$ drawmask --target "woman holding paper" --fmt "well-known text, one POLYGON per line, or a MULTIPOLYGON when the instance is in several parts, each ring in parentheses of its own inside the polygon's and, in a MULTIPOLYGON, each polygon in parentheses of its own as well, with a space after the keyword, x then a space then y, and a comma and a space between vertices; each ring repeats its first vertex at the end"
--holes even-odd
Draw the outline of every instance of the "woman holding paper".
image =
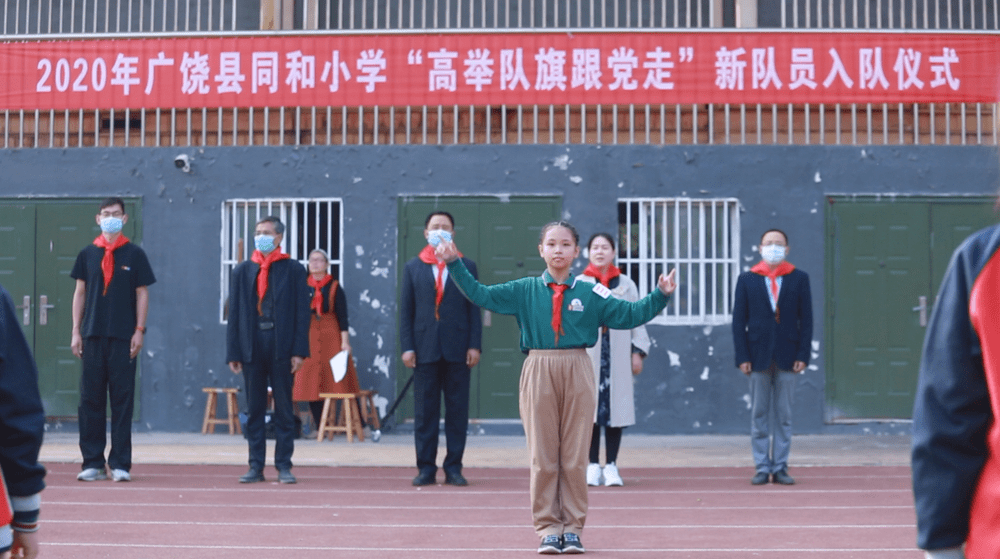
POLYGON ((314 421, 318 425, 324 404, 319 398, 319 393, 358 393, 359 385, 353 361, 348 355, 346 375, 339 381, 335 381, 329 360, 342 351, 350 352, 349 327, 346 297, 338 282, 329 273, 329 258, 323 250, 315 249, 310 253, 308 263, 309 276, 307 280, 310 289, 312 317, 310 324, 310 357, 306 359, 294 378, 293 399, 298 402, 308 402, 314 421))

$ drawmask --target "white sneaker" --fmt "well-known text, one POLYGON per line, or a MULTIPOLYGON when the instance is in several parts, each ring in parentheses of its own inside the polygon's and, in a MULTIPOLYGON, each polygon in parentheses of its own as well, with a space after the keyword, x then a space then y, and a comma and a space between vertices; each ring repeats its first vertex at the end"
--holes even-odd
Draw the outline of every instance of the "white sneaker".
POLYGON ((113 481, 118 482, 127 482, 131 481, 130 472, 120 469, 112 469, 112 477, 113 481))
POLYGON ((604 484, 606 486, 624 486, 623 481, 619 474, 616 464, 612 463, 605 466, 603 470, 604 484))
POLYGON ((107 475, 104 468, 99 469, 95 468, 88 468, 83 470, 78 474, 77 479, 80 481, 98 481, 107 479, 107 475))
POLYGON ((588 486, 601 486, 601 468, 599 464, 595 463, 590 463, 587 468, 587 472, 586 477, 588 486))

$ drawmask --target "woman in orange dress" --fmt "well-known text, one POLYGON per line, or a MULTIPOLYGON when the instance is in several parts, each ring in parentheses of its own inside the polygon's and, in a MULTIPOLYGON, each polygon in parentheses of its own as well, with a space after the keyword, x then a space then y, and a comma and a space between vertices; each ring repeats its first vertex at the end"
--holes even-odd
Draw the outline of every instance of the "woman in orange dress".
POLYGON ((312 317, 310 324, 310 357, 306 359, 294 378, 293 399, 298 402, 307 402, 316 425, 318 426, 324 402, 318 396, 322 393, 358 393, 359 385, 353 360, 349 356, 347 375, 339 382, 335 382, 329 360, 341 350, 351 352, 346 297, 338 282, 329 273, 329 258, 323 250, 315 249, 310 253, 308 263, 309 276, 307 281, 310 288, 312 317))

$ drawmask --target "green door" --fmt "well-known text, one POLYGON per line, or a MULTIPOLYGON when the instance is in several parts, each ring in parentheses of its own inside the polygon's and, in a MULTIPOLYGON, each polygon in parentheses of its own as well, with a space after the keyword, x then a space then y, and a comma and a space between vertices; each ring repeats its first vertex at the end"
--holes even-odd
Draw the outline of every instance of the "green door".
MULTIPOLYGON (((480 281, 488 285, 543 273, 544 265, 537 252, 538 238, 542 225, 559 218, 562 199, 555 197, 512 197, 502 201, 495 197, 473 197, 401 198, 399 208, 399 247, 400 253, 399 282, 405 262, 416 256, 426 243, 423 232, 426 215, 435 210, 449 211, 456 220, 455 241, 463 255, 476 262, 480 281)), ((521 367, 524 357, 519 348, 519 330, 515 318, 483 311, 483 353, 480 363, 472 372, 470 402, 470 418, 489 419, 518 419, 518 387, 521 367)), ((412 397, 408 396, 397 409, 397 419, 413 416, 412 397)), ((397 382, 399 391, 413 372, 399 364, 397 382)))
POLYGON ((827 417, 833 421, 910 417, 927 318, 950 255, 966 236, 994 221, 991 200, 963 198, 959 200, 919 198, 830 197, 827 219, 826 324, 828 350, 826 383, 827 417))
MULTIPOLYGON (((101 232, 95 221, 100 199, 84 200, 6 200, 0 199, 0 242, 11 249, 0 255, 0 280, 14 298, 22 328, 33 351, 39 371, 39 383, 46 415, 52 417, 75 418, 79 402, 79 385, 80 363, 69 348, 72 323, 71 309, 75 283, 70 274, 78 252, 101 232)), ((126 199, 126 210, 130 218, 122 233, 139 243, 137 224, 141 222, 138 201, 126 199)))

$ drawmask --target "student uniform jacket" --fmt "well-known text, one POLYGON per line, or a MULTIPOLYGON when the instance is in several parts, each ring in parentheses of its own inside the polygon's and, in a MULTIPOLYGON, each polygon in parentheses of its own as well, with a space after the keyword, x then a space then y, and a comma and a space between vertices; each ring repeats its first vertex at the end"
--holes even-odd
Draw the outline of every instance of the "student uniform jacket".
POLYGON ((743 272, 738 278, 734 299, 732 327, 734 338, 735 359, 737 367, 743 362, 751 362, 753 371, 767 371, 774 362, 779 370, 791 371, 796 360, 809 364, 813 326, 811 297, 809 279, 806 273, 796 269, 782 277, 777 304, 780 320, 776 322, 776 313, 771 307, 765 277, 753 272, 743 272))
POLYGON ((930 550, 957 547, 966 541, 966 558, 971 559, 995 559, 1000 556, 1000 424, 995 422, 1000 406, 1000 226, 992 226, 969 237, 955 252, 947 269, 927 328, 920 369, 912 423, 912 472, 917 521, 919 547, 930 550))
POLYGON ((526 353, 529 349, 553 349, 586 348, 596 344, 600 325, 615 329, 629 329, 649 321, 665 308, 668 297, 656 288, 644 298, 634 303, 614 298, 606 287, 571 276, 566 280, 570 287, 564 292, 561 316, 562 329, 557 346, 552 326, 552 289, 547 285, 553 281, 546 270, 541 276, 528 277, 490 286, 484 286, 474 279, 459 258, 448 264, 450 276, 471 301, 477 305, 495 312, 515 316, 521 331, 520 344, 521 350, 526 353))

